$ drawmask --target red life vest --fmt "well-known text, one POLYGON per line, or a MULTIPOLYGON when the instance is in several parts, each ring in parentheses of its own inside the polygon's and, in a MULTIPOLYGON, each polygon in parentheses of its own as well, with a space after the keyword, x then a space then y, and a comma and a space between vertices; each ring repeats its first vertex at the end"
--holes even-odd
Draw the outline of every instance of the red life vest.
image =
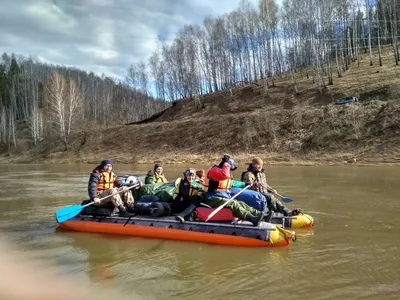
POLYGON ((208 177, 208 174, 211 169, 207 172, 207 176, 204 181, 204 191, 207 192, 225 192, 230 193, 230 190, 232 186, 233 178, 233 177, 231 173, 229 178, 221 181, 216 181, 208 177))

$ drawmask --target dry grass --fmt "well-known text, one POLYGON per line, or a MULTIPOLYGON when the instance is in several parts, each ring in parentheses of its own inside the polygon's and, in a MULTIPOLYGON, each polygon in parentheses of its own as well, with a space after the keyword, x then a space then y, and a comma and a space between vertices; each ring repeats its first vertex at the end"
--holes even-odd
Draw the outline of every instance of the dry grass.
POLYGON ((370 68, 366 55, 360 62, 360 67, 354 62, 341 78, 334 77, 334 84, 321 91, 315 87, 310 76, 305 75, 311 70, 300 70, 296 73, 299 95, 294 94, 290 82, 290 78, 285 75, 276 78, 275 87, 269 86, 269 95, 265 97, 262 83, 232 89, 233 99, 229 90, 222 91, 206 95, 201 98, 201 105, 193 99, 186 99, 178 101, 158 117, 146 123, 134 125, 87 130, 85 140, 82 132, 75 134, 71 142, 71 149, 66 152, 52 142, 31 148, 22 155, 12 153, 1 160, 5 161, 32 162, 96 162, 105 157, 113 157, 117 162, 136 163, 151 163, 158 159, 166 163, 205 163, 218 160, 223 153, 229 152, 240 162, 245 162, 253 155, 259 155, 271 164, 302 165, 355 163, 359 164, 399 162, 400 137, 400 66, 395 66, 390 49, 384 48, 384 65, 379 67, 375 56, 376 64, 370 68), (333 104, 338 98, 351 95, 358 97, 362 102, 337 106, 333 104))

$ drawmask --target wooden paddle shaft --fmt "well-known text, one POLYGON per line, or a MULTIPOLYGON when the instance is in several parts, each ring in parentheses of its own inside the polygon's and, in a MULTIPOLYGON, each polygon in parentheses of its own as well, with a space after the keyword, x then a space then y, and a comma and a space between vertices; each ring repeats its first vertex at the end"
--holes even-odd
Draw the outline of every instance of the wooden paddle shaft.
MULTIPOLYGON (((101 202, 103 200, 109 198, 115 195, 128 190, 138 186, 138 184, 135 184, 131 186, 126 189, 122 189, 119 191, 118 191, 100 199, 101 202)), ((90 205, 94 204, 94 201, 91 202, 83 206, 84 207, 86 207, 90 205)))
POLYGON ((226 202, 220 206, 211 213, 210 213, 205 222, 206 222, 210 219, 224 207, 231 201, 235 199, 238 195, 251 186, 252 185, 248 185, 239 192, 231 198, 226 202))

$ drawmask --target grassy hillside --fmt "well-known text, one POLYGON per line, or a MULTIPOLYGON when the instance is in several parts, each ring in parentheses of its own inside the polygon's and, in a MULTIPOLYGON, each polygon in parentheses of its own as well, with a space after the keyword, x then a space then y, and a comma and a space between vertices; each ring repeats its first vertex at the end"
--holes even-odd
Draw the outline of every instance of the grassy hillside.
POLYGON ((71 148, 67 153, 53 143, 39 145, 21 153, 10 153, 2 158, 3 161, 28 162, 96 162, 105 157, 111 157, 120 162, 152 162, 156 160, 174 163, 182 162, 199 163, 217 159, 224 153, 230 153, 239 161, 247 161, 250 155, 257 154, 271 163, 302 164, 355 162, 359 163, 400 162, 400 87, 400 66, 395 66, 391 48, 384 48, 384 65, 379 68, 377 54, 374 66, 370 66, 367 54, 361 55, 360 66, 355 61, 341 78, 334 77, 334 84, 322 90, 316 88, 311 75, 311 70, 299 70, 296 74, 299 93, 295 94, 291 83, 290 76, 285 74, 276 78, 274 87, 270 84, 267 96, 264 92, 263 82, 259 82, 202 96, 199 102, 189 99, 180 100, 160 114, 137 124, 123 125, 105 129, 100 128, 75 134, 71 142, 71 148), (334 105, 335 100, 347 96, 356 96, 361 100, 358 104, 334 105))

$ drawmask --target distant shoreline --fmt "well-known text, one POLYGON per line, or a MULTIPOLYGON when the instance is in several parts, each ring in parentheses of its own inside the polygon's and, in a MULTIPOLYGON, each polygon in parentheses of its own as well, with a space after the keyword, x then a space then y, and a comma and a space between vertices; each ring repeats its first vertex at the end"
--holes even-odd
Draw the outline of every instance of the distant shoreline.
MULTIPOLYGON (((115 163, 126 164, 152 164, 156 161, 160 161, 164 164, 174 164, 178 165, 185 164, 194 164, 198 165, 218 162, 220 158, 224 153, 219 154, 205 154, 201 155, 169 153, 164 155, 144 156, 136 156, 135 159, 129 159, 128 153, 124 154, 113 155, 105 153, 103 154, 86 154, 82 155, 78 158, 68 151, 66 152, 58 152, 50 154, 49 157, 34 157, 23 155, 16 155, 0 156, 0 164, 69 164, 73 163, 90 164, 94 164, 105 158, 109 158, 113 159, 115 163)), ((350 156, 343 154, 322 154, 317 153, 306 157, 290 157, 290 154, 273 154, 265 155, 254 153, 229 153, 238 164, 245 164, 250 162, 252 157, 257 156, 262 158, 265 165, 280 166, 341 166, 345 165, 366 166, 395 166, 400 165, 400 159, 397 155, 381 157, 372 156, 364 157, 350 156)))

